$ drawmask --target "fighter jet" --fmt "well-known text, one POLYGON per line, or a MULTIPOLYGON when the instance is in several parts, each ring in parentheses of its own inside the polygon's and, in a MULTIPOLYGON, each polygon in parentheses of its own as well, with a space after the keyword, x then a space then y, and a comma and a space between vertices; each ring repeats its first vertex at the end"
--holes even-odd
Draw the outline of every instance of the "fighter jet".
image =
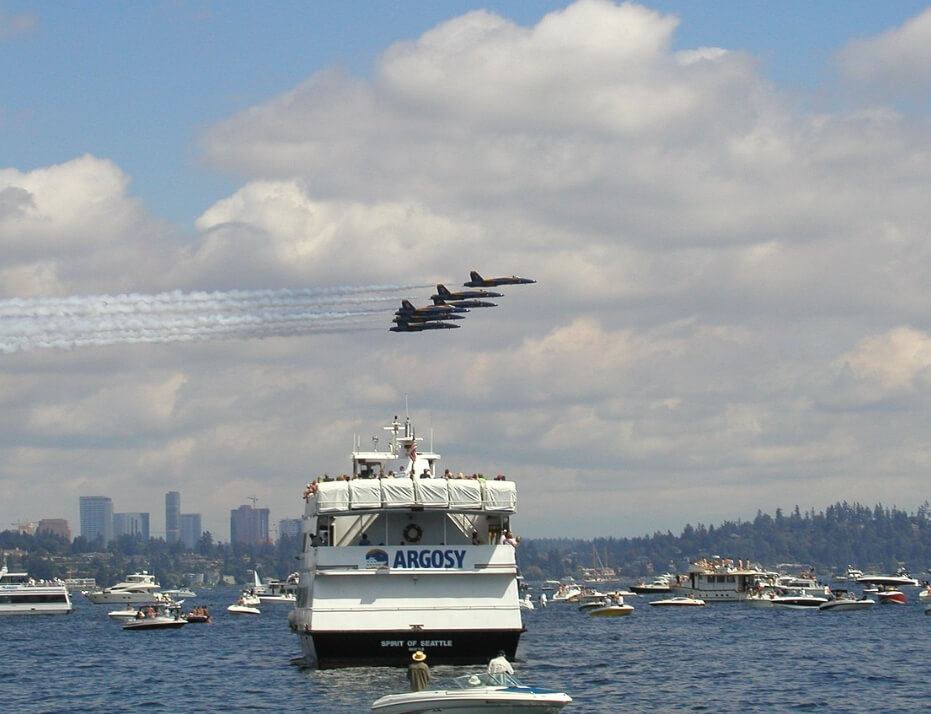
POLYGON ((482 299, 498 297, 502 297, 501 293, 484 290, 475 290, 451 292, 443 284, 437 284, 437 293, 430 297, 435 300, 438 298, 446 302, 456 302, 473 299, 482 299))
POLYGON ((401 302, 401 308, 397 310, 395 314, 400 316, 404 315, 420 317, 425 315, 444 316, 453 313, 461 313, 468 312, 467 308, 456 305, 432 305, 421 307, 416 307, 409 301, 404 298, 401 302))
MULTIPOLYGON (((479 308, 496 307, 498 304, 489 301, 473 300, 462 300, 456 302, 456 307, 467 308, 479 308)), ((433 299, 434 305, 439 306, 445 306, 454 307, 446 303, 440 296, 434 296, 433 299)))
POLYGON ((452 324, 444 322, 402 322, 389 328, 390 331, 397 332, 416 332, 428 330, 447 329, 456 329, 460 327, 458 324, 452 324))
POLYGON ((529 284, 536 283, 534 279, 522 278, 517 276, 490 278, 483 278, 478 272, 474 270, 470 272, 470 281, 463 284, 466 287, 480 288, 485 287, 493 287, 503 285, 529 284))
POLYGON ((432 315, 413 315, 401 313, 397 313, 392 322, 403 323, 419 323, 440 321, 453 320, 460 320, 465 319, 465 315, 453 313, 447 313, 432 315))

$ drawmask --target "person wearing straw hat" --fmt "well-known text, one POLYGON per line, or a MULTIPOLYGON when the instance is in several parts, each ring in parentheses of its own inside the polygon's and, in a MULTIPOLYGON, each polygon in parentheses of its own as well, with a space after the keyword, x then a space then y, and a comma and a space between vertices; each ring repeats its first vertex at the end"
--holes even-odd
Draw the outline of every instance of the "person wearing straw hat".
POLYGON ((412 661, 408 668, 407 676, 410 683, 410 687, 412 692, 420 691, 426 688, 430 679, 430 673, 429 668, 425 661, 427 657, 423 651, 419 650, 413 653, 412 657, 412 661))

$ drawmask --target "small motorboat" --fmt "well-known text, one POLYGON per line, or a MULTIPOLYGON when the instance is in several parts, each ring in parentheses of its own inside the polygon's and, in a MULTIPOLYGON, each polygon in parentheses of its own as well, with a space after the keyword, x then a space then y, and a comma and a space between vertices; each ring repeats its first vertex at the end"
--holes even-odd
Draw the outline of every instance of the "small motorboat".
POLYGON ((637 594, 661 594, 670 592, 670 586, 669 581, 675 577, 667 574, 667 575, 659 577, 649 583, 642 581, 630 586, 630 590, 637 594))
POLYGON ((489 674, 484 672, 456 677, 453 681, 453 686, 447 689, 435 689, 383 696, 374 702, 371 709, 374 714, 416 714, 427 712, 434 714, 489 714, 517 711, 533 714, 555 714, 573 699, 563 692, 524 685, 511 675, 503 673, 489 674))
POLYGON ((927 585, 919 592, 918 597, 919 601, 924 602, 931 601, 931 585, 927 585))
POLYGON ((896 588, 890 587, 881 588, 877 593, 878 600, 880 604, 906 604, 907 600, 906 595, 896 588))
POLYGON ((242 615, 240 614, 257 615, 261 614, 259 608, 254 606, 245 604, 241 598, 239 601, 227 607, 227 612, 231 614, 242 615))
POLYGON ((655 606, 685 607, 694 606, 705 606, 705 601, 699 598, 692 596, 677 596, 675 597, 652 601, 648 605, 655 606))
POLYGON ((261 603, 260 597, 253 592, 243 592, 236 603, 249 607, 258 607, 261 603))
POLYGON ((876 602, 865 595, 859 598, 854 594, 844 590, 834 590, 834 597, 826 602, 819 605, 819 610, 824 611, 839 611, 862 610, 871 608, 876 602))
POLYGON ((211 623, 212 619, 206 607, 197 607, 185 615, 184 616, 188 623, 211 623))
POLYGON ((134 618, 125 620, 123 626, 123 630, 176 629, 184 626, 188 623, 181 615, 179 606, 175 604, 169 606, 159 605, 143 607, 134 618))
POLYGON ((772 607, 778 609, 805 610, 817 610, 821 604, 828 602, 828 598, 823 596, 810 594, 803 589, 776 596, 771 599, 772 607))
POLYGON ((626 604, 621 597, 615 596, 605 598, 599 606, 588 608, 587 613, 591 616, 624 616, 629 615, 635 610, 634 606, 626 604))
POLYGON ((139 609, 131 606, 127 606, 121 609, 108 612, 108 616, 112 619, 117 620, 127 620, 136 619, 140 611, 139 609))

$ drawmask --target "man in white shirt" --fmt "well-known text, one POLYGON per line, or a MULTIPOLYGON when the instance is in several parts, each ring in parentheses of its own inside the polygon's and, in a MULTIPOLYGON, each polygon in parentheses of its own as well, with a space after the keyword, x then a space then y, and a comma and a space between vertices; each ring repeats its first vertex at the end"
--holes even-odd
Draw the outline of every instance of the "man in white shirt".
POLYGON ((504 650, 500 650, 497 656, 489 662, 487 670, 489 674, 496 674, 500 673, 513 674, 514 672, 513 668, 506 658, 506 654, 504 650))

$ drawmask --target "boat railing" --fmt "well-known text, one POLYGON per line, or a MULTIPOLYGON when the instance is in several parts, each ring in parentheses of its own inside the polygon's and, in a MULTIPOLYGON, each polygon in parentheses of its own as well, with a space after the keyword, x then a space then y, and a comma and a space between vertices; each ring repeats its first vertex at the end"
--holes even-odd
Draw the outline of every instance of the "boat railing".
POLYGON ((516 484, 512 481, 489 481, 450 479, 419 479, 397 478, 393 479, 361 479, 315 483, 308 486, 306 492, 309 515, 356 510, 369 510, 413 508, 474 511, 514 512, 516 505, 516 484))

